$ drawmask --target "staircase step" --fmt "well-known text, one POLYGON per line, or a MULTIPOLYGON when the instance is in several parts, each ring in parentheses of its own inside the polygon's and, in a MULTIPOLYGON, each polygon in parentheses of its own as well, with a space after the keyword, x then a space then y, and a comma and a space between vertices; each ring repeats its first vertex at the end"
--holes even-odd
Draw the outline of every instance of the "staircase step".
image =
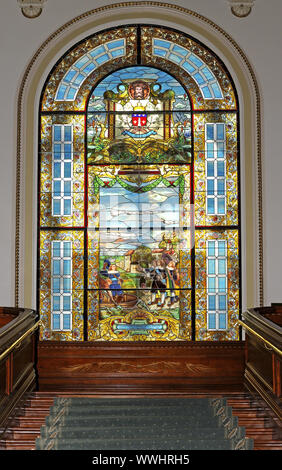
MULTIPOLYGON (((161 441, 158 439, 155 440, 151 439, 142 438, 138 439, 107 439, 106 441, 103 439, 70 439, 50 440, 51 450, 69 450, 73 449, 78 450, 147 450, 187 450, 188 447, 191 450, 231 450, 231 444, 229 440, 224 440, 220 441, 211 439, 207 440, 191 439, 170 439, 168 438, 161 441)), ((39 438, 36 442, 36 448, 40 450, 39 444, 43 441, 39 438)))

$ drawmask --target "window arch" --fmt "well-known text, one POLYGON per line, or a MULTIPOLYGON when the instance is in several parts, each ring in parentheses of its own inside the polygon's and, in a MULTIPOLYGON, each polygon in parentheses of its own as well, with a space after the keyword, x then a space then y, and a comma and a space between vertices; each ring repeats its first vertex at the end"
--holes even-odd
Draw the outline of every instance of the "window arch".
POLYGON ((50 74, 41 96, 40 127, 39 263, 40 271, 38 303, 42 321, 41 340, 140 341, 239 340, 238 322, 241 302, 240 285, 240 226, 238 136, 238 105, 235 88, 225 66, 208 48, 188 36, 168 28, 142 25, 131 25, 105 31, 88 38, 71 49, 57 64, 50 74))

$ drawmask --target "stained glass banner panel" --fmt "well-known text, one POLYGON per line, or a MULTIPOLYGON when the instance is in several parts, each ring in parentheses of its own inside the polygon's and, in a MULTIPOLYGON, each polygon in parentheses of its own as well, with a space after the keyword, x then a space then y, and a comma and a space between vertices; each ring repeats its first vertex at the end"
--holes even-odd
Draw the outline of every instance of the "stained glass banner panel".
POLYGON ((238 159, 237 136, 237 116, 233 113, 202 113, 194 115, 194 180, 195 202, 195 225, 205 226, 222 225, 238 225, 238 159))
POLYGON ((239 236, 237 230, 226 230, 222 231, 210 230, 197 230, 195 233, 195 276, 196 280, 195 293, 196 319, 196 340, 239 340, 239 335, 238 325, 239 313, 239 236))
POLYGON ((178 340, 189 339, 191 334, 190 301, 191 280, 190 275, 191 225, 189 199, 190 172, 188 167, 182 169, 178 167, 121 167, 89 168, 89 190, 90 202, 88 224, 88 288, 93 291, 89 296, 90 317, 92 324, 87 327, 91 338, 103 340, 178 340), (180 303, 186 307, 180 313, 180 303))
POLYGON ((39 285, 40 293, 40 316, 42 324, 40 331, 40 340, 69 341, 82 341, 84 324, 83 320, 84 304, 84 234, 80 231, 55 231, 43 230, 40 235, 40 281, 39 285))
POLYGON ((146 67, 136 66, 115 72, 102 81, 95 89, 89 100, 87 129, 88 163, 189 163, 191 159, 191 121, 190 104, 187 94, 182 86, 171 76, 157 69, 146 67))
POLYGON ((53 115, 46 115, 41 117, 41 144, 40 163, 41 167, 40 182, 40 225, 43 227, 63 227, 72 226, 79 227, 84 225, 84 137, 85 121, 83 116, 53 115))

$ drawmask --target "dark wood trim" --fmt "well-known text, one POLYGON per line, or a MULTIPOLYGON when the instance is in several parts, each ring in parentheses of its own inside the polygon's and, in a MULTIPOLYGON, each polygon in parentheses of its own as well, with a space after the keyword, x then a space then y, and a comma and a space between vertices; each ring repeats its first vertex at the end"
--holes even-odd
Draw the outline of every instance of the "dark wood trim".
POLYGON ((38 353, 39 390, 59 390, 86 391, 94 393, 118 394, 122 393, 167 394, 176 393, 180 395, 194 391, 212 390, 242 390, 244 374, 244 342, 198 342, 194 341, 182 343, 119 343, 85 342, 81 343, 51 342, 39 342, 38 353))

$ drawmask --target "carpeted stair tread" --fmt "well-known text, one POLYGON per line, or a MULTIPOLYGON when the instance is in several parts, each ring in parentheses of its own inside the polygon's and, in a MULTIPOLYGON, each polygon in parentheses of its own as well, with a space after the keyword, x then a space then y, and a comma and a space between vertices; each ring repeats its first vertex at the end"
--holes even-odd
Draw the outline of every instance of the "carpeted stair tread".
POLYGON ((193 417, 208 416, 212 416, 212 411, 208 409, 201 409, 197 410, 193 409, 179 407, 159 408, 140 408, 136 407, 132 408, 128 408, 124 407, 120 408, 107 408, 101 409, 98 407, 91 408, 80 408, 70 409, 66 412, 68 416, 73 416, 75 420, 77 416, 88 416, 93 418, 102 416, 106 417, 109 416, 113 417, 118 416, 156 416, 160 417, 163 416, 167 416, 168 412, 172 416, 176 416, 180 415, 193 417))
MULTIPOLYGON (((105 439, 116 438, 129 439, 133 436, 138 437, 143 437, 145 434, 147 438, 150 437, 161 439, 172 438, 183 438, 183 434, 185 434, 185 438, 189 439, 193 439, 195 435, 195 428, 183 426, 181 430, 177 427, 174 428, 170 427, 158 427, 148 428, 143 426, 137 428, 133 426, 125 427, 117 427, 113 429, 112 427, 94 429, 90 426, 88 427, 62 427, 57 434, 57 437, 70 439, 76 438, 97 439, 101 438, 105 439)), ((216 427, 212 428, 206 428, 202 427, 197 430, 197 438, 205 440, 206 436, 210 439, 224 438, 224 429, 216 427)), ((48 437, 49 433, 49 428, 43 426, 41 429, 41 437, 48 437)))
MULTIPOLYGON (((209 399, 197 398, 183 398, 185 399, 177 398, 114 398, 110 399, 106 398, 93 398, 73 397, 67 399, 71 406, 79 406, 98 405, 99 407, 104 406, 138 406, 147 407, 149 403, 150 407, 158 406, 156 407, 165 406, 182 406, 187 405, 192 406, 209 407, 209 399)), ((59 403, 63 400, 61 397, 56 397, 54 400, 54 404, 59 403)), ((226 403, 226 399, 224 402, 226 403)))
MULTIPOLYGON (((155 416, 149 415, 141 416, 137 414, 135 415, 129 415, 125 416, 119 415, 111 415, 89 416, 85 416, 83 419, 81 416, 67 415, 64 418, 65 425, 67 422, 75 424, 75 422, 83 424, 90 423, 94 426, 99 426, 102 424, 108 425, 109 424, 134 424, 139 425, 144 422, 148 425, 157 424, 161 424, 165 423, 169 424, 182 425, 186 423, 192 423, 196 428, 197 422, 195 416, 187 415, 177 415, 173 416, 169 415, 160 416, 156 414, 155 416)), ((204 422, 209 425, 214 421, 212 416, 207 416, 204 422)), ((46 424, 52 425, 53 420, 52 415, 46 418, 46 424)), ((199 425, 203 425, 203 422, 198 421, 199 425)))
MULTIPOLYGON (((199 439, 195 437, 194 439, 186 439, 182 437, 182 439, 173 438, 159 439, 146 439, 142 438, 126 439, 116 438, 118 439, 72 439, 60 439, 51 441, 53 445, 52 449, 57 450, 72 450, 70 449, 82 450, 163 450, 231 450, 232 446, 231 441, 226 439, 199 439)), ((36 442, 36 448, 38 449, 40 438, 36 442)))

